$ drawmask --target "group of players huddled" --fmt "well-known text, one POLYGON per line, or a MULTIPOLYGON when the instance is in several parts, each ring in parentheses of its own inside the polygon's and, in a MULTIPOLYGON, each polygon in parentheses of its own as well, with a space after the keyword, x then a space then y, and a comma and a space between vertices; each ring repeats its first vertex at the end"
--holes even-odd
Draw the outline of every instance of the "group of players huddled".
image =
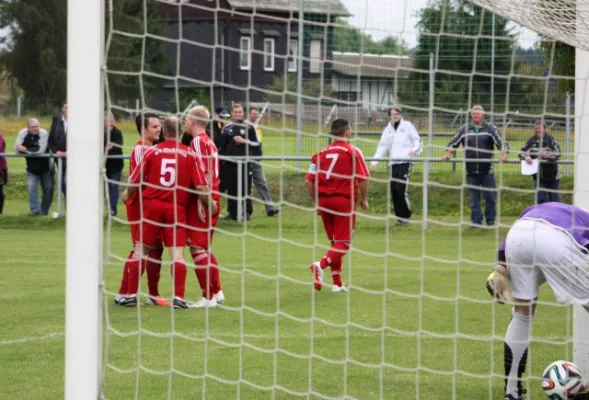
MULTIPOLYGON (((158 114, 146 113, 137 117, 136 124, 141 137, 131 155, 129 186, 121 196, 126 205, 134 247, 125 264, 120 290, 115 303, 124 306, 136 306, 141 277, 146 269, 149 292, 147 304, 180 308, 196 308, 215 307, 226 300, 221 287, 217 260, 210 248, 220 209, 218 150, 206 130, 211 115, 205 107, 199 106, 190 110, 186 116, 184 129, 192 138, 189 148, 181 143, 182 121, 176 117, 167 117, 163 123, 164 140, 157 144, 162 129, 158 114), (172 303, 160 296, 158 289, 161 261, 164 245, 173 261, 172 268, 174 295, 172 303), (185 298, 187 270, 183 255, 185 246, 189 246, 202 296, 196 303, 189 303, 185 298)), ((530 340, 530 326, 535 314, 540 285, 547 281, 559 301, 584 305, 589 311, 589 212, 579 207, 554 202, 536 205, 525 210, 512 227, 498 250, 497 264, 487 281, 487 289, 498 301, 514 303, 513 318, 505 335, 505 400, 524 400, 522 382, 530 340)), ((310 265, 315 289, 322 290, 324 269, 330 267, 333 281, 332 292, 347 292, 342 280, 342 258, 349 250, 356 221, 356 205, 359 199, 362 210, 368 210, 368 182, 370 174, 361 151, 349 143, 350 125, 346 120, 336 119, 331 126, 333 142, 314 155, 306 175, 306 188, 320 215, 331 246, 322 259, 310 265)))

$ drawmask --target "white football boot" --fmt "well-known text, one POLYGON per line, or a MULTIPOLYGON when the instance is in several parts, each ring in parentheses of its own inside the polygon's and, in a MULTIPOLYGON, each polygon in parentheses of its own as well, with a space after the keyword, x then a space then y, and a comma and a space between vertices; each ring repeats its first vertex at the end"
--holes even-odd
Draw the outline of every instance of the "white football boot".
POLYGON ((319 291, 322 289, 323 279, 323 272, 324 272, 320 265, 320 262, 315 262, 311 264, 310 268, 313 274, 314 280, 314 286, 315 290, 319 291))

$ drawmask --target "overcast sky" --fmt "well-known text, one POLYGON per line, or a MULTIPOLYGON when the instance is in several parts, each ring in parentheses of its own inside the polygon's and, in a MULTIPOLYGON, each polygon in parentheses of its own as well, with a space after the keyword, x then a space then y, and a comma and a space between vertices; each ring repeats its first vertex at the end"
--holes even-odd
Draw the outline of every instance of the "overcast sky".
MULTIPOLYGON (((418 21, 415 15, 418 10, 427 6, 427 0, 341 0, 348 10, 354 16, 349 19, 350 24, 358 27, 366 33, 371 34, 376 40, 381 39, 389 35, 402 38, 412 47, 417 43, 417 31, 415 27, 418 21)), ((523 30, 519 41, 521 46, 526 48, 531 47, 538 37, 532 32, 528 30, 523 30)))

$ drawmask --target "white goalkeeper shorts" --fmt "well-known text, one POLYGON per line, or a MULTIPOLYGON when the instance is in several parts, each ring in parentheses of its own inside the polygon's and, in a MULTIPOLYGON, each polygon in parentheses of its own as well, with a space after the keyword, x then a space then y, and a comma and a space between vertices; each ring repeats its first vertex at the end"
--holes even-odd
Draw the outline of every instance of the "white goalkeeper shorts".
POLYGON ((514 223, 507 235, 505 248, 510 285, 514 297, 523 300, 534 300, 538 295, 540 286, 546 281, 551 287, 558 302, 584 305, 589 303, 589 267, 587 263, 589 259, 585 248, 580 246, 566 230, 539 220, 521 219, 514 223))

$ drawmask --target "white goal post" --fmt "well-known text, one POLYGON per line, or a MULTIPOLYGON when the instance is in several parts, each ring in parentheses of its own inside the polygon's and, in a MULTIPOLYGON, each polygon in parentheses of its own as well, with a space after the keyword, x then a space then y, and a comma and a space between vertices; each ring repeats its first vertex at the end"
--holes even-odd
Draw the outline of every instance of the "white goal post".
POLYGON ((73 400, 88 400, 101 398, 100 378, 101 364, 101 299, 103 203, 103 184, 102 177, 103 143, 104 87, 102 75, 104 44, 104 0, 68 0, 67 77, 67 91, 69 112, 68 123, 68 164, 67 185, 71 189, 67 191, 66 254, 66 369, 65 398, 73 400))

